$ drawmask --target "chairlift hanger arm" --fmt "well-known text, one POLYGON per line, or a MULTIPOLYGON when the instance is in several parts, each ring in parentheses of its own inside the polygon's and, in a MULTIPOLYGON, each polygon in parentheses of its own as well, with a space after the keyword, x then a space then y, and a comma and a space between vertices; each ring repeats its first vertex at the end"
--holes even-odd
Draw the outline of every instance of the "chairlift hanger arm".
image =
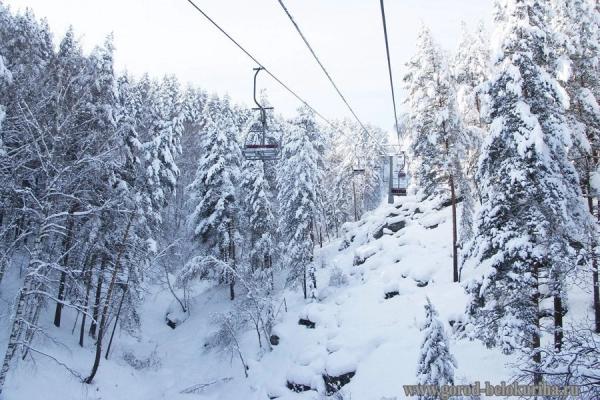
POLYGON ((261 111, 261 112, 264 111, 264 107, 258 102, 256 95, 257 81, 257 77, 260 71, 264 69, 262 66, 260 66, 253 69, 257 72, 255 72, 254 79, 253 98, 255 103, 261 111))

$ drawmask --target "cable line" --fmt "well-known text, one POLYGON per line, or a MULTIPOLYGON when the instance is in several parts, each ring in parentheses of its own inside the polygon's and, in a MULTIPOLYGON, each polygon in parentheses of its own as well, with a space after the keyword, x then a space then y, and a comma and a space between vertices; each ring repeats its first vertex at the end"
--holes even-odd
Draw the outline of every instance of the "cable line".
POLYGON ((316 61, 338 94, 354 117, 358 123, 368 136, 372 138, 377 144, 377 141, 372 137, 347 100, 333 80, 331 76, 318 57, 316 53, 308 41, 298 25, 289 11, 285 5, 282 0, 277 0, 283 9, 298 33, 311 53, 313 57, 316 61))
POLYGON ((288 86, 277 77, 248 51, 242 46, 201 9, 191 0, 185 0, 190 4, 203 16, 222 33, 253 61, 260 67, 278 83, 298 100, 333 128, 343 133, 340 129, 321 114, 288 86))
POLYGON ((386 21, 384 5, 384 0, 380 0, 380 3, 382 19, 386 50, 389 75, 393 106, 395 123, 396 132, 397 132, 398 141, 400 141, 400 133, 397 114, 397 110, 395 97, 393 80, 391 64, 389 47, 386 21))

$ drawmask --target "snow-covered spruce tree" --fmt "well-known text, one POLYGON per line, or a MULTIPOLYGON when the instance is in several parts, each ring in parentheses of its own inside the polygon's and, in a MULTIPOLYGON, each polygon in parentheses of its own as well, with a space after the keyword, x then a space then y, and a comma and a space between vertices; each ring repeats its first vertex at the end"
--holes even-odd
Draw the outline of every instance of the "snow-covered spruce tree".
MULTIPOLYGON (((421 346, 421 351, 418 362, 417 373, 417 383, 421 385, 433 385, 437 386, 454 384, 454 370, 457 366, 456 360, 450 352, 449 343, 442 322, 438 319, 438 314, 431 301, 427 297, 425 306, 426 320, 422 329, 424 337, 421 346)), ((419 400, 434 400, 438 398, 437 396, 420 396, 419 400)))
POLYGON ((239 164, 241 157, 237 136, 237 131, 228 100, 222 101, 215 96, 208 101, 203 112, 204 126, 198 134, 202 136, 203 154, 199 157, 195 179, 188 188, 193 209, 188 222, 201 254, 191 259, 181 273, 182 277, 212 276, 223 282, 228 282, 230 289, 230 297, 233 301, 235 295, 234 291, 235 279, 231 271, 236 269, 236 241, 238 236, 237 225, 240 205, 236 189, 240 178, 239 164), (213 271, 199 271, 207 266, 223 266, 223 262, 229 267, 213 271), (220 261, 220 263, 205 263, 210 257, 220 261))
MULTIPOLYGON (((484 144, 476 178, 482 191, 482 205, 476 223, 476 236, 467 252, 466 265, 474 277, 466 287, 471 296, 468 312, 477 334, 488 346, 497 345, 507 354, 519 349, 532 356, 531 370, 538 370, 540 361, 540 283, 545 278, 553 286, 551 270, 575 264, 571 243, 578 242, 587 222, 579 198, 578 177, 566 154, 570 141, 564 115, 567 97, 564 91, 548 70, 552 50, 549 46, 548 28, 545 21, 548 3, 537 0, 504 0, 496 2, 496 18, 497 28, 493 77, 487 84, 486 109, 492 122, 489 135, 484 144)), ((534 373, 534 382, 539 383, 542 375, 534 373)))
POLYGON ((290 123, 285 137, 282 158, 279 164, 278 185, 278 196, 280 208, 279 228, 284 248, 285 257, 282 263, 288 277, 288 282, 293 284, 302 283, 304 297, 313 296, 316 283, 313 268, 314 233, 313 226, 318 217, 321 192, 323 160, 323 135, 315 120, 314 115, 308 108, 302 106, 299 110, 299 115, 290 123))
POLYGON ((407 65, 409 70, 404 79, 407 91, 408 123, 412 134, 409 154, 411 158, 412 175, 425 196, 445 196, 449 193, 452 207, 453 235, 452 239, 453 249, 453 279, 456 283, 459 279, 458 268, 458 242, 456 210, 457 196, 457 179, 461 172, 460 162, 468 145, 465 132, 457 108, 453 83, 446 60, 442 52, 434 42, 430 32, 426 27, 422 27, 418 37, 417 52, 407 65))
POLYGON ((165 78, 162 84, 152 80, 145 74, 141 80, 132 86, 131 102, 133 106, 133 117, 141 148, 140 158, 145 176, 136 186, 138 188, 140 212, 145 219, 144 225, 154 237, 161 222, 163 210, 167 205, 176 186, 179 169, 175 162, 175 157, 181 150, 179 144, 183 120, 177 82, 171 78, 165 78))
POLYGON ((242 166, 241 191, 243 195, 244 213, 248 223, 246 233, 249 237, 249 260, 252 273, 260 272, 264 281, 272 287, 273 283, 272 278, 273 257, 276 247, 275 239, 273 235, 276 225, 273 209, 270 187, 265 177, 264 162, 260 161, 245 161, 242 166))
MULTIPOLYGON (((570 106, 567 112, 569 128, 573 136, 573 145, 570 151, 570 156, 579 174, 581 187, 587 197, 587 203, 590 214, 594 215, 594 198, 600 190, 600 165, 598 161, 600 153, 600 107, 598 99, 600 88, 599 68, 600 60, 600 15, 590 0, 576 0, 572 1, 554 0, 553 24, 557 32, 556 37, 560 57, 556 70, 558 79, 563 81, 570 98, 570 106)), ((592 257, 593 295, 596 333, 600 333, 600 294, 597 257, 592 257)), ((591 242, 597 242, 596 238, 591 242)))

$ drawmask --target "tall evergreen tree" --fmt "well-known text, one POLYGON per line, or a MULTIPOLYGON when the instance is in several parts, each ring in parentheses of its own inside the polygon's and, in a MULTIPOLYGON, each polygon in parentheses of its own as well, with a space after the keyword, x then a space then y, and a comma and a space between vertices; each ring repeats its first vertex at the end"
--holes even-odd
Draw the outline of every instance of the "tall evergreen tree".
MULTIPOLYGON (((548 12, 548 3, 538 0, 503 0, 496 3, 496 18, 498 37, 493 77, 487 84, 489 117, 492 121, 490 132, 483 147, 477 178, 482 194, 482 205, 476 223, 476 236, 467 253, 474 278, 467 286, 471 297, 469 312, 479 337, 488 345, 498 345, 506 354, 521 349, 532 356, 533 370, 539 369, 540 359, 540 284, 544 279, 556 286, 550 271, 575 263, 570 244, 578 241, 586 221, 579 199, 578 177, 566 154, 571 139, 565 124, 564 109, 567 96, 548 70, 553 52, 549 42, 550 36, 545 19, 548 12)), ((538 384, 542 377, 536 372, 533 380, 538 384)))
MULTIPOLYGON (((213 96, 206 104, 204 111, 204 126, 201 133, 204 153, 199 159, 195 179, 189 187, 190 201, 193 205, 193 211, 189 218, 189 223, 192 230, 194 239, 200 244, 206 256, 215 257, 222 262, 228 264, 230 269, 235 269, 236 257, 236 242, 238 234, 239 210, 240 206, 236 188, 240 178, 240 151, 237 139, 238 134, 228 102, 222 101, 213 96)), ((230 270, 221 270, 212 272, 230 285, 230 298, 234 299, 234 289, 235 279, 230 270)))
MULTIPOLYGON (((581 187, 587 198, 587 203, 590 214, 594 215, 594 198, 600 190, 599 158, 600 152, 600 108, 598 97, 600 90, 599 66, 600 62, 600 16, 594 8, 593 2, 588 0, 576 0, 572 1, 556 0, 552 3, 554 7, 553 22, 557 32, 556 37, 559 57, 556 68, 557 78, 563 81, 570 99, 570 106, 567 112, 567 120, 573 139, 570 155, 579 174, 581 187)), ((600 286, 597 257, 592 257, 593 297, 596 333, 600 333, 600 286)), ((591 241, 597 243, 595 236, 591 241)))
POLYGON ((462 199, 459 238, 461 246, 471 239, 476 199, 479 192, 474 178, 481 147, 487 131, 487 125, 481 117, 482 107, 482 86, 489 77, 490 71, 490 48, 488 40, 488 36, 483 23, 479 24, 474 33, 470 32, 464 22, 461 40, 452 64, 452 75, 456 85, 457 107, 462 119, 465 132, 466 145, 461 162, 461 171, 458 181, 458 187, 462 199))
POLYGON ((263 275, 265 282, 269 282, 273 284, 272 280, 273 256, 275 252, 276 246, 274 235, 275 227, 276 226, 269 184, 265 177, 264 162, 260 161, 245 161, 242 167, 242 172, 241 189, 243 192, 245 214, 248 222, 247 229, 250 250, 249 255, 250 266, 252 271, 258 271, 263 275))
POLYGON ((408 93, 406 102, 409 106, 408 123, 412 132, 410 152, 413 175, 426 196, 439 195, 446 196, 449 190, 452 208, 453 279, 456 283, 459 279, 458 262, 458 234, 456 205, 458 193, 458 179, 461 174, 460 162, 468 146, 465 132, 457 109, 455 92, 447 62, 441 51, 434 42, 429 30, 423 26, 419 34, 416 54, 408 64, 409 72, 404 79, 408 93))
POLYGON ((315 120, 314 115, 309 109, 304 107, 299 109, 299 114, 291 123, 285 139, 282 157, 279 167, 278 184, 278 196, 280 207, 280 221, 279 225, 285 248, 286 259, 283 264, 287 266, 288 282, 293 283, 302 283, 304 297, 312 296, 316 285, 316 279, 314 275, 313 254, 315 242, 314 233, 314 224, 318 217, 321 194, 323 159, 322 155, 324 144, 323 135, 315 120))

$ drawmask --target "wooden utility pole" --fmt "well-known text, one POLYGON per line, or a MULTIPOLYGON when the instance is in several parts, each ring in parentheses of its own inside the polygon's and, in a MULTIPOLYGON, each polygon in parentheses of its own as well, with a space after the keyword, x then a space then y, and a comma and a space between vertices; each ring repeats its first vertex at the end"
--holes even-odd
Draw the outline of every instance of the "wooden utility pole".
POLYGON ((389 157, 389 177, 388 198, 388 204, 394 204, 394 197, 392 192, 393 186, 393 157, 391 154, 389 157))
POLYGON ((356 193, 354 176, 353 174, 352 180, 353 194, 354 212, 354 220, 355 222, 358 221, 357 203, 356 200, 356 193))
POLYGON ((454 181, 454 177, 450 174, 449 182, 451 193, 452 220, 452 237, 453 259, 453 282, 459 282, 458 258, 457 227, 457 221, 456 198, 456 194, 454 181))

